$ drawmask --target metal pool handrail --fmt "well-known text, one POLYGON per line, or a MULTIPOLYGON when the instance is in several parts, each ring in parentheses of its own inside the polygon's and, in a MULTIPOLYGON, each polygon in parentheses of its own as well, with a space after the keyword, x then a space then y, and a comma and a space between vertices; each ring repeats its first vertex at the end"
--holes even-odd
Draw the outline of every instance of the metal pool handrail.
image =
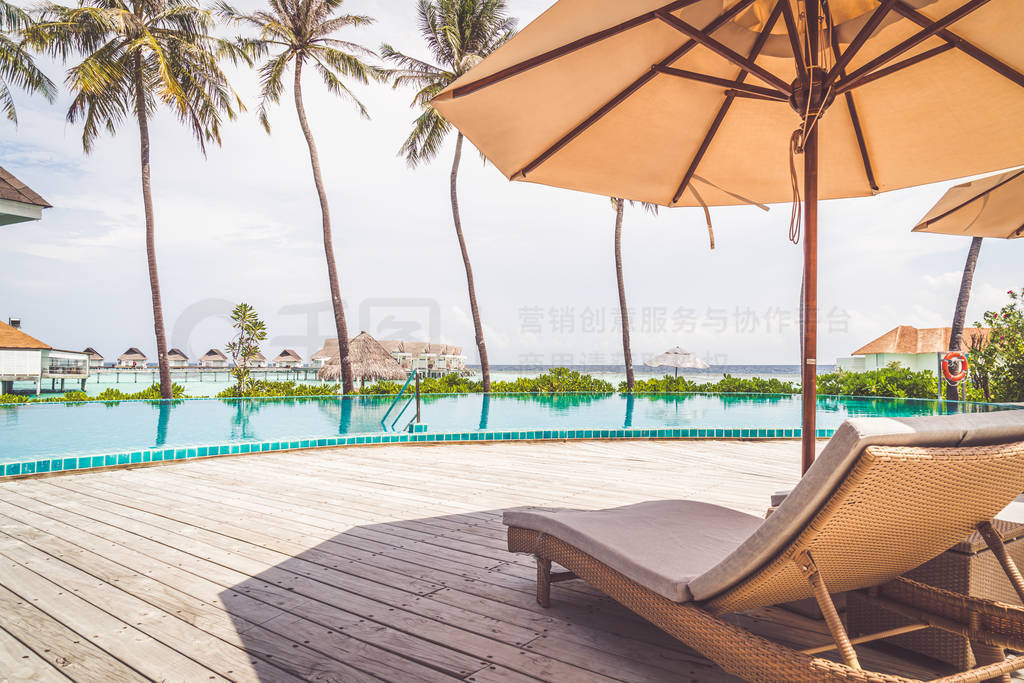
MULTIPOLYGON (((393 431, 393 424, 391 429, 389 429, 386 423, 388 418, 404 394, 410 383, 416 378, 418 373, 414 370, 408 377, 405 383, 390 405, 380 422, 381 426, 384 431, 393 431)), ((399 412, 399 417, 402 415, 399 412)), ((396 423, 398 418, 397 417, 395 421, 396 423)))

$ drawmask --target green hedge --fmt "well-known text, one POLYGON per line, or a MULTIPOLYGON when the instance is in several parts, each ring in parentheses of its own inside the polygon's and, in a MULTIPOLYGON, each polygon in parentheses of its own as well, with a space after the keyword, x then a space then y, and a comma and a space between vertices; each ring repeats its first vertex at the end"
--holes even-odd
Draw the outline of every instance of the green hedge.
MULTIPOLYGON (((519 378, 515 380, 492 382, 491 393, 496 394, 521 393, 614 393, 615 389, 611 383, 565 368, 555 368, 535 378, 519 378)), ((420 394, 452 394, 483 393, 482 382, 471 380, 455 374, 451 374, 438 378, 423 378, 420 382, 420 394)), ((365 386, 355 393, 363 395, 392 395, 398 393, 403 383, 387 381, 365 386)))
POLYGON ((301 397, 334 396, 339 395, 339 387, 334 384, 322 384, 314 385, 298 384, 292 381, 281 382, 265 381, 257 381, 248 383, 243 391, 239 392, 237 386, 233 385, 217 394, 217 398, 277 397, 301 397))

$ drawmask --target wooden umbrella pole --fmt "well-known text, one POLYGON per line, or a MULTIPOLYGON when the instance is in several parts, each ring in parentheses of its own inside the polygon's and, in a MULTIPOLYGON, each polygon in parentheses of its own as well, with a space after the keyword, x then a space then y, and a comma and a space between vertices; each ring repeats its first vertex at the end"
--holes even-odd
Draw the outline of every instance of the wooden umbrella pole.
MULTIPOLYGON (((805 122, 804 157, 804 288, 804 335, 802 349, 802 472, 806 473, 815 460, 816 415, 817 345, 817 320, 818 194, 818 169, 819 157, 817 120, 809 120, 805 122)), ((806 63, 813 69, 818 66, 819 46, 819 0, 813 0, 806 5, 807 47, 806 63)), ((821 113, 809 109, 811 117, 815 117, 821 113)))

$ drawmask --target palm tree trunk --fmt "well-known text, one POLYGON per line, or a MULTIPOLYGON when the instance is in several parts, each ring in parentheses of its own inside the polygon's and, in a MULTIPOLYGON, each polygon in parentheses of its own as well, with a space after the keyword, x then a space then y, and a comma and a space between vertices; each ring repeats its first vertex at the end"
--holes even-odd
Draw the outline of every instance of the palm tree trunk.
POLYGON ((328 202, 323 182, 316 145, 307 120, 302 97, 301 81, 302 61, 300 56, 295 63, 294 98, 300 125, 307 142, 314 180, 321 208, 324 249, 327 263, 333 309, 338 337, 343 389, 343 393, 348 394, 354 392, 354 385, 349 350, 347 326, 341 297, 339 280, 333 246, 332 232, 328 202))
POLYGON ((475 291, 474 279, 469 255, 462 229, 457 192, 457 179, 461 159, 464 136, 460 131, 457 138, 455 154, 450 179, 450 191, 453 216, 455 228, 460 246, 466 273, 471 312, 475 330, 476 340, 481 363, 483 384, 483 392, 490 392, 491 386, 488 359, 475 291))
MULTIPOLYGON (((970 299, 974 275, 983 240, 981 237, 973 237, 964 270, 961 285, 953 319, 949 350, 954 351, 961 350, 966 314, 970 299)), ((959 400, 958 387, 946 383, 946 399, 953 401, 959 400)))
POLYGON ((631 353, 629 323, 622 263, 621 240, 624 212, 624 199, 615 199, 616 207, 616 216, 614 246, 616 271, 622 327, 622 339, 627 385, 629 391, 634 390, 635 380, 631 353))
POLYGON ((162 306, 162 302, 155 251, 155 223, 151 189, 150 143, 146 105, 145 86, 143 79, 141 56, 137 52, 135 60, 135 101, 140 137, 141 180, 146 227, 146 246, 157 351, 161 396, 164 400, 173 398, 173 390, 167 356, 167 348, 162 306))

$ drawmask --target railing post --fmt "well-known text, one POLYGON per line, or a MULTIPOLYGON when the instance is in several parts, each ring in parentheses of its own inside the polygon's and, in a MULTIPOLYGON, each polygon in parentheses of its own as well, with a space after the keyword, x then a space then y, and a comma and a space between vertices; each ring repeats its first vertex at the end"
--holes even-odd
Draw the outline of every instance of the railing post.
POLYGON ((415 392, 416 402, 416 423, 419 424, 421 423, 421 416, 420 393, 420 384, 419 375, 417 371, 416 376, 415 392))

